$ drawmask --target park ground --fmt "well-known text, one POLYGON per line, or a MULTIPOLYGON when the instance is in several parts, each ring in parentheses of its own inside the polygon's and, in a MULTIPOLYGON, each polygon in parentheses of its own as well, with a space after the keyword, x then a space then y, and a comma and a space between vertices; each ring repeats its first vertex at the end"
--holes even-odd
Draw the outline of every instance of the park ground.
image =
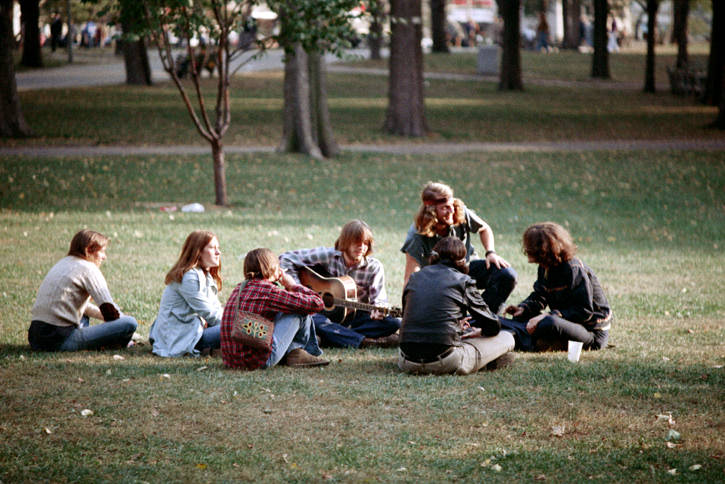
MULTIPOLYGON (((475 79, 474 54, 427 58, 429 72, 456 74, 426 80, 427 114, 432 133, 424 140, 400 140, 380 133, 386 102, 384 76, 330 72, 330 105, 335 133, 346 150, 338 158, 320 161, 272 151, 281 136, 281 72, 267 70, 235 79, 227 166, 230 206, 214 208, 210 156, 189 123, 174 87, 162 82, 151 88, 116 86, 23 91, 22 106, 38 137, 19 141, 0 140, 0 367, 2 415, 0 419, 0 482, 101 481, 483 482, 722 482, 725 469, 724 417, 725 291, 725 162, 722 133, 704 128, 716 110, 664 92, 646 96, 630 85, 642 78, 643 54, 634 52, 612 58, 614 82, 586 86, 586 55, 524 56, 531 81, 523 93, 498 93, 492 80, 475 79), (303 371, 282 367, 250 373, 225 370, 219 358, 155 358, 146 343, 125 351, 40 354, 29 351, 26 336, 34 294, 48 269, 63 255, 74 232, 87 226, 113 237, 104 271, 115 299, 124 311, 137 317, 143 340, 155 316, 166 273, 189 231, 205 227, 217 233, 223 249, 223 302, 240 279, 244 253, 262 245, 276 251, 332 244, 343 222, 364 217, 375 230, 375 254, 385 265, 391 302, 400 304, 403 264, 400 243, 418 205, 419 188, 429 180, 442 180, 494 227, 497 251, 517 269, 520 278, 510 303, 527 296, 536 274, 519 249, 521 233, 532 222, 554 219, 572 231, 582 257, 598 274, 615 312, 610 349, 587 353, 574 365, 562 353, 520 354, 512 367, 465 377, 410 377, 397 371, 395 349, 325 350, 330 366, 303 371), (204 203, 204 214, 161 211, 191 202, 204 203)), ((661 67, 672 58, 665 51, 657 62, 661 67)))

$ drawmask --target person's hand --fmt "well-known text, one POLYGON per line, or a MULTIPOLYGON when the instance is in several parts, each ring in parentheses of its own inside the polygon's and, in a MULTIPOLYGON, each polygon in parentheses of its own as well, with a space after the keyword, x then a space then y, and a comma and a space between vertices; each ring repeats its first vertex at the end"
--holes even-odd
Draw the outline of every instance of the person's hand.
POLYGON ((370 314, 370 318, 374 320, 380 320, 384 318, 384 314, 382 311, 375 309, 376 310, 372 310, 370 314))
POLYGON ((286 290, 290 291, 297 286, 297 282, 291 276, 286 273, 280 268, 279 269, 278 277, 276 282, 279 282, 286 290))
POLYGON ((520 306, 516 306, 510 305, 504 310, 505 314, 509 314, 511 315, 515 318, 521 316, 524 312, 524 308, 520 306))
POLYGON ((201 322, 202 324, 202 326, 205 330, 208 326, 208 324, 206 320, 202 317, 200 317, 201 322))
POLYGON ((542 314, 530 319, 527 324, 526 329, 529 334, 533 335, 539 322, 545 317, 546 317, 546 314, 542 314))
POLYGON ((502 268, 507 268, 511 265, 504 259, 494 252, 490 252, 485 258, 486 267, 488 270, 492 264, 497 268, 501 269, 502 268))
POLYGON ((461 335, 461 339, 466 339, 470 338, 479 337, 482 335, 482 329, 478 327, 471 327, 470 326, 471 330, 467 332, 465 332, 461 335))

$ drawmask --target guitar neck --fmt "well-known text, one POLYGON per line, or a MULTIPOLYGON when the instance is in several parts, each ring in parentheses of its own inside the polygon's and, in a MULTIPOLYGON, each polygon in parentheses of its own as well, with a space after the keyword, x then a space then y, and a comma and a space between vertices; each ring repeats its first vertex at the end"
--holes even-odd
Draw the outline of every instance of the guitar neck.
POLYGON ((385 314, 397 315, 400 311, 396 308, 387 307, 381 306, 377 306, 356 301, 338 298, 334 298, 333 301, 335 306, 337 306, 349 308, 371 312, 375 310, 379 311, 385 314))

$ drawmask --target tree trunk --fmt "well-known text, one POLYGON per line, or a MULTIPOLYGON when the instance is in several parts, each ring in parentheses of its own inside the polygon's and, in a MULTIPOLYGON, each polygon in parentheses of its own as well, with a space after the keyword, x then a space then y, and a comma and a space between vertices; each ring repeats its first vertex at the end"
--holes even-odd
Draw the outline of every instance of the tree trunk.
POLYGON ((39 16, 40 13, 39 0, 20 0, 21 12, 21 21, 23 28, 23 50, 20 64, 27 67, 43 67, 42 55, 40 41, 39 16))
MULTIPOLYGON (((123 53, 126 72, 126 83, 130 85, 152 85, 151 71, 145 42, 143 38, 134 41, 126 40, 121 40, 121 49, 123 53)), ((129 32, 133 30, 130 25, 122 25, 124 32, 129 32)))
POLYGON ((431 22, 432 48, 432 52, 441 53, 450 53, 446 37, 446 25, 447 21, 446 10, 446 0, 430 0, 431 22))
POLYGON ((707 78, 703 100, 705 104, 715 106, 720 106, 720 113, 719 118, 723 117, 722 108, 723 86, 725 79, 725 6, 722 0, 712 0, 712 19, 710 53, 709 54, 707 78))
POLYGON ((225 165, 225 160, 222 141, 215 138, 211 143, 213 160, 214 172, 215 191, 216 199, 215 204, 221 206, 227 206, 228 202, 226 188, 225 165))
POLYGON ((292 52, 286 53, 284 63, 285 67, 284 84, 283 137, 279 150, 283 152, 300 152, 316 158, 323 158, 322 154, 314 139, 311 122, 310 96, 309 87, 308 62, 307 55, 301 45, 297 44, 292 52))
POLYGON ((339 154, 339 147, 335 141, 331 125, 329 113, 327 93, 326 74, 326 65, 323 56, 316 52, 308 54, 310 93, 311 119, 313 130, 313 137, 323 156, 329 158, 339 154))
POLYGON ((422 32, 421 17, 421 0, 391 0, 391 34, 389 68, 389 102, 383 128, 385 132, 396 135, 414 137, 424 136, 428 131, 425 116, 423 82, 423 57, 421 45, 422 32))
POLYGON ((686 68, 688 64, 688 28, 689 6, 689 0, 674 0, 674 12, 673 41, 678 45, 676 68, 681 69, 686 68))
POLYGON ((382 34, 383 36, 383 21, 384 15, 383 11, 384 5, 382 0, 371 0, 368 5, 368 11, 370 15, 371 21, 369 29, 368 42, 370 50, 370 59, 377 60, 381 59, 381 49, 383 41, 382 34))
POLYGON ((581 42, 581 31, 580 27, 581 19, 581 9, 580 0, 562 0, 563 13, 564 35, 562 46, 566 49, 578 49, 581 42))
POLYGON ((501 62, 499 90, 523 90, 520 48, 520 0, 497 0, 504 24, 503 29, 503 46, 501 62))
POLYGON ((592 78, 610 79, 609 60, 607 46, 607 27, 608 5, 607 0, 594 0, 594 33, 593 37, 594 47, 594 51, 592 61, 592 78))
POLYGON ((13 0, 0 0, 0 124, 0 137, 23 137, 32 135, 32 131, 26 122, 22 113, 18 94, 14 68, 13 46, 14 44, 12 22, 14 5, 13 0))
POLYGON ((647 0, 648 28, 647 45, 646 66, 645 75, 644 92, 652 93, 656 93, 655 74, 655 44, 656 20, 659 4, 659 0, 647 0))

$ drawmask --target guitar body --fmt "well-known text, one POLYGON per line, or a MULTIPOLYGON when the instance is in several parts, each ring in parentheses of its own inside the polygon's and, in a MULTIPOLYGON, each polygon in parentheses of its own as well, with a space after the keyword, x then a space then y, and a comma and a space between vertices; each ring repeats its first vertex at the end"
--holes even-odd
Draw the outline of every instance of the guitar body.
POLYGON ((336 277, 323 277, 312 269, 308 267, 302 267, 299 272, 299 278, 301 283, 319 293, 324 303, 324 310, 321 312, 332 321, 339 323, 345 323, 349 321, 354 317, 355 309, 336 304, 336 300, 357 301, 357 287, 352 278, 348 276, 336 277))

